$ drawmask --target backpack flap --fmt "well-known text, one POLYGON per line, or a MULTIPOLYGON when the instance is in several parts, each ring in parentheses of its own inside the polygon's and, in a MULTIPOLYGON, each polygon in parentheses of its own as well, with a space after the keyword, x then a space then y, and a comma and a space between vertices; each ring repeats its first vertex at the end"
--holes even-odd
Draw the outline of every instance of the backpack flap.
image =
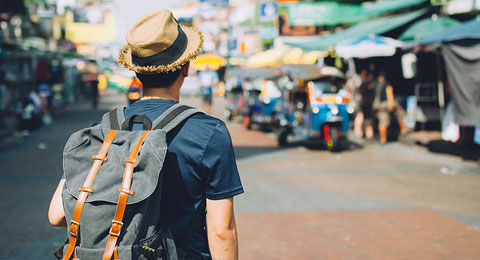
MULTIPOLYGON (((144 131, 118 131, 106 156, 107 160, 102 164, 96 176, 92 186, 94 191, 88 195, 86 202, 107 202, 116 204, 118 200, 119 194, 118 188, 121 188, 126 162, 123 160, 128 157, 130 153, 140 138, 144 131)), ((79 189, 83 184, 88 174, 93 163, 92 155, 96 155, 108 131, 100 126, 96 126, 79 131, 72 135, 65 146, 64 155, 64 172, 66 179, 66 188, 69 194, 76 198, 80 193, 79 189)), ((135 193, 129 197, 127 204, 135 204, 149 197, 156 189, 167 149, 165 138, 165 131, 152 131, 146 139, 141 147, 137 158, 138 162, 134 169, 131 188, 135 193)))

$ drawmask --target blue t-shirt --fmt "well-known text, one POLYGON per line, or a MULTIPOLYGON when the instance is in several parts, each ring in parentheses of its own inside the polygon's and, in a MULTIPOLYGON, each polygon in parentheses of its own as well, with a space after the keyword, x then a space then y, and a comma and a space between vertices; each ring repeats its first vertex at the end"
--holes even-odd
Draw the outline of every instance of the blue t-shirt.
MULTIPOLYGON (((168 150, 162 172, 164 178, 162 200, 162 214, 166 213, 166 221, 173 234, 176 243, 182 243, 190 223, 194 223, 193 229, 194 231, 187 252, 187 259, 211 259, 209 251, 205 222, 205 198, 216 200, 229 198, 244 193, 237 168, 230 135, 224 122, 202 113, 193 115, 183 123, 167 134, 168 150), (192 222, 193 218, 197 212, 200 212, 196 220, 192 222)), ((134 115, 145 115, 153 121, 176 102, 159 99, 149 99, 135 102, 124 110, 126 119, 134 115)))

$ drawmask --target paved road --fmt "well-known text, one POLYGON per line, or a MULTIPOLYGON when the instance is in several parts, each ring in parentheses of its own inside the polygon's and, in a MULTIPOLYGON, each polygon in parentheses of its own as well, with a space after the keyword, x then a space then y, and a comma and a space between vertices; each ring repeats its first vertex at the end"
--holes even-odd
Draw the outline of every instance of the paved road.
MULTIPOLYGON (((433 154, 419 147, 397 143, 391 143, 385 146, 358 141, 351 143, 346 152, 332 153, 311 147, 293 146, 286 149, 277 149, 275 140, 267 133, 256 131, 247 131, 238 123, 228 123, 232 137, 242 179, 246 192, 235 199, 239 232, 241 259, 457 259, 461 260, 480 259, 480 168, 478 162, 464 161, 452 156, 433 154)), ((46 214, 50 197, 54 190, 62 171, 61 154, 65 141, 72 132, 97 120, 101 114, 114 106, 125 103, 124 98, 111 94, 102 98, 101 111, 90 111, 88 104, 79 104, 69 107, 56 118, 54 125, 46 127, 26 138, 12 138, 0 144, 0 217, 0 259, 52 259, 51 251, 65 239, 66 233, 63 229, 56 229, 48 226, 46 214)), ((198 99, 186 98, 184 102, 198 106, 198 99)), ((222 101, 218 101, 214 111, 220 116, 222 101)))

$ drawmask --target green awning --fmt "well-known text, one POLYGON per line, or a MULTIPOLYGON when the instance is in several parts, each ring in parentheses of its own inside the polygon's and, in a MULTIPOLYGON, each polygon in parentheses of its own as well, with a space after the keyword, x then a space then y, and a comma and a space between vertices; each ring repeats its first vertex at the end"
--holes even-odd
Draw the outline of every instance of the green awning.
POLYGON ((392 30, 414 20, 427 12, 427 9, 423 9, 412 12, 398 15, 380 18, 359 24, 356 25, 339 32, 313 40, 298 43, 290 42, 286 42, 287 45, 309 51, 312 50, 327 51, 330 46, 335 46, 338 42, 349 39, 354 38, 367 36, 371 34, 379 35, 392 30))
POLYGON ((369 4, 364 4, 363 9, 364 15, 371 17, 379 16, 383 14, 397 11, 403 9, 422 4, 428 2, 428 0, 390 0, 386 1, 380 1, 369 4))
POLYGON ((438 17, 434 16, 432 17, 426 18, 417 22, 411 26, 401 35, 399 39, 403 41, 418 41, 434 34, 445 30, 453 26, 461 24, 458 21, 448 17, 438 17))
POLYGON ((353 4, 346 4, 333 1, 313 2, 303 2, 286 4, 288 16, 288 24, 295 26, 309 26, 313 25, 318 26, 332 26, 340 24, 353 24, 365 21, 374 17, 377 17, 384 14, 419 5, 428 2, 428 0, 386 0, 363 5, 353 4))

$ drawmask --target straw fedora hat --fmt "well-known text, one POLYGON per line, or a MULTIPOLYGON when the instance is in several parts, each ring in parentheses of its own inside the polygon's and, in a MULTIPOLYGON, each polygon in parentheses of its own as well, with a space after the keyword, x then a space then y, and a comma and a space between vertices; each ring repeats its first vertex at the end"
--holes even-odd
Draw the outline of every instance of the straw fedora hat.
POLYGON ((133 71, 143 74, 165 73, 177 70, 183 65, 196 57, 202 49, 203 39, 202 33, 193 28, 179 25, 170 10, 160 10, 145 16, 135 23, 132 28, 128 31, 126 37, 127 43, 120 51, 118 59, 119 64, 133 71))

